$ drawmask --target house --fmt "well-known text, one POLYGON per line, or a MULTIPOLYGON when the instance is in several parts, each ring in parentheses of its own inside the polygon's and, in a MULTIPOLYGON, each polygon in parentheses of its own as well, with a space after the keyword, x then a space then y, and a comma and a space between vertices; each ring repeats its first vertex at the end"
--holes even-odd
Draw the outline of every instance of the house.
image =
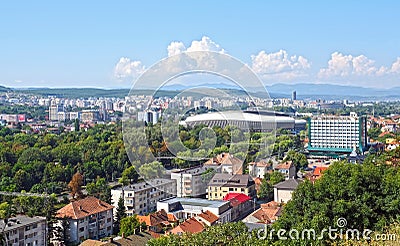
POLYGON ((274 201, 269 202, 264 204, 261 204, 261 207, 257 210, 255 211, 243 220, 244 222, 249 223, 253 223, 270 224, 276 221, 279 217, 281 213, 282 209, 281 204, 274 201))
POLYGON ((204 212, 208 211, 212 213, 218 217, 218 223, 226 223, 231 221, 231 209, 229 201, 211 201, 206 199, 196 198, 184 198, 177 197, 173 198, 167 199, 157 202, 157 210, 166 210, 167 214, 172 213, 177 219, 182 220, 198 216, 204 212))
POLYGON ((112 205, 116 207, 120 198, 123 197, 126 210, 126 214, 130 216, 134 214, 143 215, 150 212, 156 211, 157 201, 168 198, 176 196, 176 180, 166 179, 153 179, 145 182, 141 182, 134 184, 126 186, 113 188, 111 191, 112 201, 112 205))
POLYGON ((174 234, 181 235, 185 233, 192 233, 190 234, 198 233, 202 232, 205 228, 205 225, 201 222, 194 218, 189 218, 181 224, 169 231, 169 233, 174 234))
POLYGON ((178 197, 200 197, 206 194, 207 185, 209 180, 212 176, 208 178, 208 174, 213 170, 215 170, 210 167, 202 166, 196 166, 198 167, 193 167, 177 171, 173 171, 171 174, 171 179, 176 181, 176 193, 178 197))
MULTIPOLYGON (((5 237, 4 241, 4 245, 27 245, 32 246, 47 245, 47 223, 45 217, 30 217, 23 215, 18 215, 8 219, 7 224, 4 224, 4 220, 0 220, 0 229, 5 237)), ((0 240, 0 244, 3 245, 2 243, 0 240)))
POLYGON ((328 167, 317 166, 319 167, 315 167, 311 173, 312 174, 307 177, 308 181, 309 180, 313 183, 314 183, 316 179, 317 180, 321 178, 323 174, 324 171, 328 169, 328 167))
POLYGON ((278 165, 274 167, 274 170, 280 172, 284 175, 286 179, 291 179, 295 177, 296 173, 296 168, 293 164, 292 161, 286 161, 286 162, 278 164, 278 165))
POLYGON ((261 162, 252 162, 248 163, 248 167, 249 173, 252 177, 264 178, 264 175, 268 172, 272 170, 272 164, 264 161, 259 161, 261 162))
POLYGON ((150 231, 157 233, 161 233, 171 227, 173 227, 173 225, 178 223, 178 219, 172 214, 171 213, 167 214, 165 210, 162 209, 162 210, 149 214, 145 216, 138 215, 139 222, 142 223, 144 222, 147 226, 147 230, 150 231))
POLYGON ((221 173, 236 174, 243 174, 243 160, 240 159, 229 153, 222 153, 218 155, 217 156, 210 159, 204 163, 204 166, 208 168, 214 168, 217 172, 221 173))
POLYGON ((278 203, 286 203, 292 198, 292 194, 293 192, 302 181, 301 180, 292 178, 279 183, 275 185, 274 186, 274 201, 278 203))
POLYGON ((113 228, 113 206, 94 197, 91 196, 84 199, 70 202, 69 204, 58 210, 56 216, 59 220, 60 225, 63 219, 67 219, 69 223, 68 236, 70 243, 74 244, 82 242, 87 239, 99 239, 111 235, 113 228))
POLYGON ((217 223, 219 219, 219 217, 210 211, 208 210, 207 210, 203 212, 202 213, 195 217, 198 221, 203 223, 204 224, 208 226, 211 226, 217 223))
POLYGON ((250 197, 244 194, 240 193, 229 193, 222 199, 225 201, 229 201, 232 208, 232 212, 231 213, 232 221, 236 220, 242 217, 248 213, 252 208, 253 207, 253 203, 250 197))
POLYGON ((142 233, 132 235, 127 237, 121 237, 111 238, 107 241, 109 242, 104 242, 96 240, 93 240, 89 239, 80 244, 80 246, 134 246, 146 246, 148 241, 153 238, 152 237, 149 233, 141 232, 142 233))
POLYGON ((233 192, 238 193, 242 193, 252 198, 256 196, 255 183, 251 176, 247 174, 243 175, 239 174, 234 175, 222 173, 216 173, 210 181, 208 185, 207 193, 208 192, 207 198, 210 200, 222 200, 228 193, 233 192))

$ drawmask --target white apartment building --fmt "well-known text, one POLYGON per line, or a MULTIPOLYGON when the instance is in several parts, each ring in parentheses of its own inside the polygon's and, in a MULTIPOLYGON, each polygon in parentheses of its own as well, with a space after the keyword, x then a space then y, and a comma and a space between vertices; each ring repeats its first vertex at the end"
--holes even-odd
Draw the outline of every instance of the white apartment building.
POLYGON ((69 204, 57 211, 56 217, 59 219, 59 225, 62 219, 68 219, 69 223, 69 228, 67 237, 69 242, 73 244, 80 243, 87 239, 100 239, 112 235, 113 231, 113 206, 94 197, 87 197, 87 198, 71 202, 69 204))
POLYGON ((208 168, 203 166, 199 166, 176 171, 171 173, 171 179, 176 181, 176 185, 177 185, 176 189, 178 197, 199 197, 206 194, 207 185, 210 179, 213 175, 208 178, 206 172, 208 168))
MULTIPOLYGON (((19 215, 9 219, 7 224, 5 225, 3 220, 0 220, 0 227, 1 231, 4 227, 5 242, 4 245, 17 246, 21 245, 26 246, 47 246, 47 239, 46 241, 47 234, 47 223, 45 217, 30 217, 23 215, 19 215)), ((2 243, 0 240, 0 244, 3 245, 2 243)))
POLYGON ((365 117, 358 117, 356 113, 351 113, 350 116, 320 115, 308 119, 308 133, 309 137, 308 150, 311 152, 324 152, 347 153, 351 153, 355 148, 363 152, 367 144, 367 139, 366 122, 365 117))
POLYGON ((123 197, 127 215, 131 215, 135 214, 144 215, 147 213, 155 211, 157 207, 157 201, 171 197, 176 196, 176 180, 166 179, 154 179, 146 182, 142 182, 126 186, 111 189, 112 201, 113 206, 118 207, 118 202, 120 197, 123 197))
POLYGON ((195 198, 188 198, 177 197, 173 198, 167 199, 157 202, 157 211, 164 210, 168 213, 174 214, 176 218, 185 220, 190 218, 195 217, 204 212, 209 211, 216 215, 220 223, 226 223, 232 220, 230 201, 213 201, 205 199, 195 198))

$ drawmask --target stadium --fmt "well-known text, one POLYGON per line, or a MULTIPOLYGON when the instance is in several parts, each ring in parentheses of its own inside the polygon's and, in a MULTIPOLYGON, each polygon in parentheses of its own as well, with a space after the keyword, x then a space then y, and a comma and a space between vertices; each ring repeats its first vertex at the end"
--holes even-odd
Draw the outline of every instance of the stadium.
POLYGON ((199 125, 205 125, 209 127, 219 126, 223 128, 227 126, 235 126, 244 129, 248 129, 254 132, 265 132, 272 131, 276 129, 284 129, 296 132, 306 129, 306 121, 302 119, 295 119, 283 113, 267 111, 225 111, 223 112, 213 112, 191 116, 187 117, 185 121, 181 122, 181 124, 192 127, 199 125))

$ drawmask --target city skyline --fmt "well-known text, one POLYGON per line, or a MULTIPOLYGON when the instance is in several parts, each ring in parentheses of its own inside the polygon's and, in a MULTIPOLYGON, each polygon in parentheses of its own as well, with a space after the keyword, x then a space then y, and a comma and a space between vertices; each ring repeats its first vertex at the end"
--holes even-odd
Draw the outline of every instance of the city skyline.
POLYGON ((400 83, 400 34, 393 31, 400 18, 397 14, 399 3, 392 1, 381 3, 332 3, 310 2, 306 4, 287 1, 282 3, 246 3, 234 2, 229 4, 205 2, 199 3, 174 4, 153 1, 137 3, 124 2, 120 4, 91 3, 55 4, 50 2, 28 3, 18 7, 16 3, 4 3, 1 12, 1 32, 0 85, 11 87, 75 87, 130 88, 134 79, 145 70, 162 58, 185 51, 205 50, 226 53, 241 60, 255 71, 266 85, 281 83, 322 83, 381 88, 397 87, 400 83), (197 13, 188 10, 198 9, 197 13))

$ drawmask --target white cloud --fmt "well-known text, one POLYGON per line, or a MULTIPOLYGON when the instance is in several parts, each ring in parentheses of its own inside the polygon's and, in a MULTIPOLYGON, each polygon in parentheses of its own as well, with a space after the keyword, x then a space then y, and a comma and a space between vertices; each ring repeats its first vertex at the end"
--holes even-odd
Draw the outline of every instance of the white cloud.
POLYGON ((186 47, 185 46, 182 42, 172 42, 168 45, 167 49, 168 53, 168 56, 171 56, 179 54, 185 51, 186 47))
POLYGON ((216 43, 208 37, 207 36, 203 36, 201 40, 196 40, 192 41, 191 45, 187 48, 185 46, 182 42, 177 42, 175 41, 170 43, 167 48, 168 54, 168 56, 176 55, 182 53, 182 52, 205 51, 210 51, 222 53, 226 53, 224 49, 218 44, 216 43))
POLYGON ((392 65, 389 71, 392 73, 396 74, 400 74, 400 57, 397 58, 397 59, 392 65))
POLYGON ((294 55, 290 56, 285 50, 281 50, 274 53, 266 53, 265 51, 261 51, 256 55, 251 55, 252 62, 251 66, 253 70, 263 78, 267 80, 271 80, 284 81, 292 80, 297 78, 307 76, 306 72, 311 66, 310 62, 302 56, 298 56, 294 55))
POLYGON ((383 67, 379 68, 375 66, 375 61, 372 60, 363 55, 355 56, 349 55, 345 55, 339 52, 334 52, 331 56, 331 58, 328 62, 328 68, 321 68, 318 74, 319 78, 346 77, 351 76, 371 76, 384 74, 386 69, 383 67))
POLYGON ((145 66, 139 61, 133 61, 130 59, 125 57, 121 57, 117 64, 115 66, 114 71, 114 75, 116 78, 121 80, 127 78, 135 78, 139 76, 145 71, 145 66))

